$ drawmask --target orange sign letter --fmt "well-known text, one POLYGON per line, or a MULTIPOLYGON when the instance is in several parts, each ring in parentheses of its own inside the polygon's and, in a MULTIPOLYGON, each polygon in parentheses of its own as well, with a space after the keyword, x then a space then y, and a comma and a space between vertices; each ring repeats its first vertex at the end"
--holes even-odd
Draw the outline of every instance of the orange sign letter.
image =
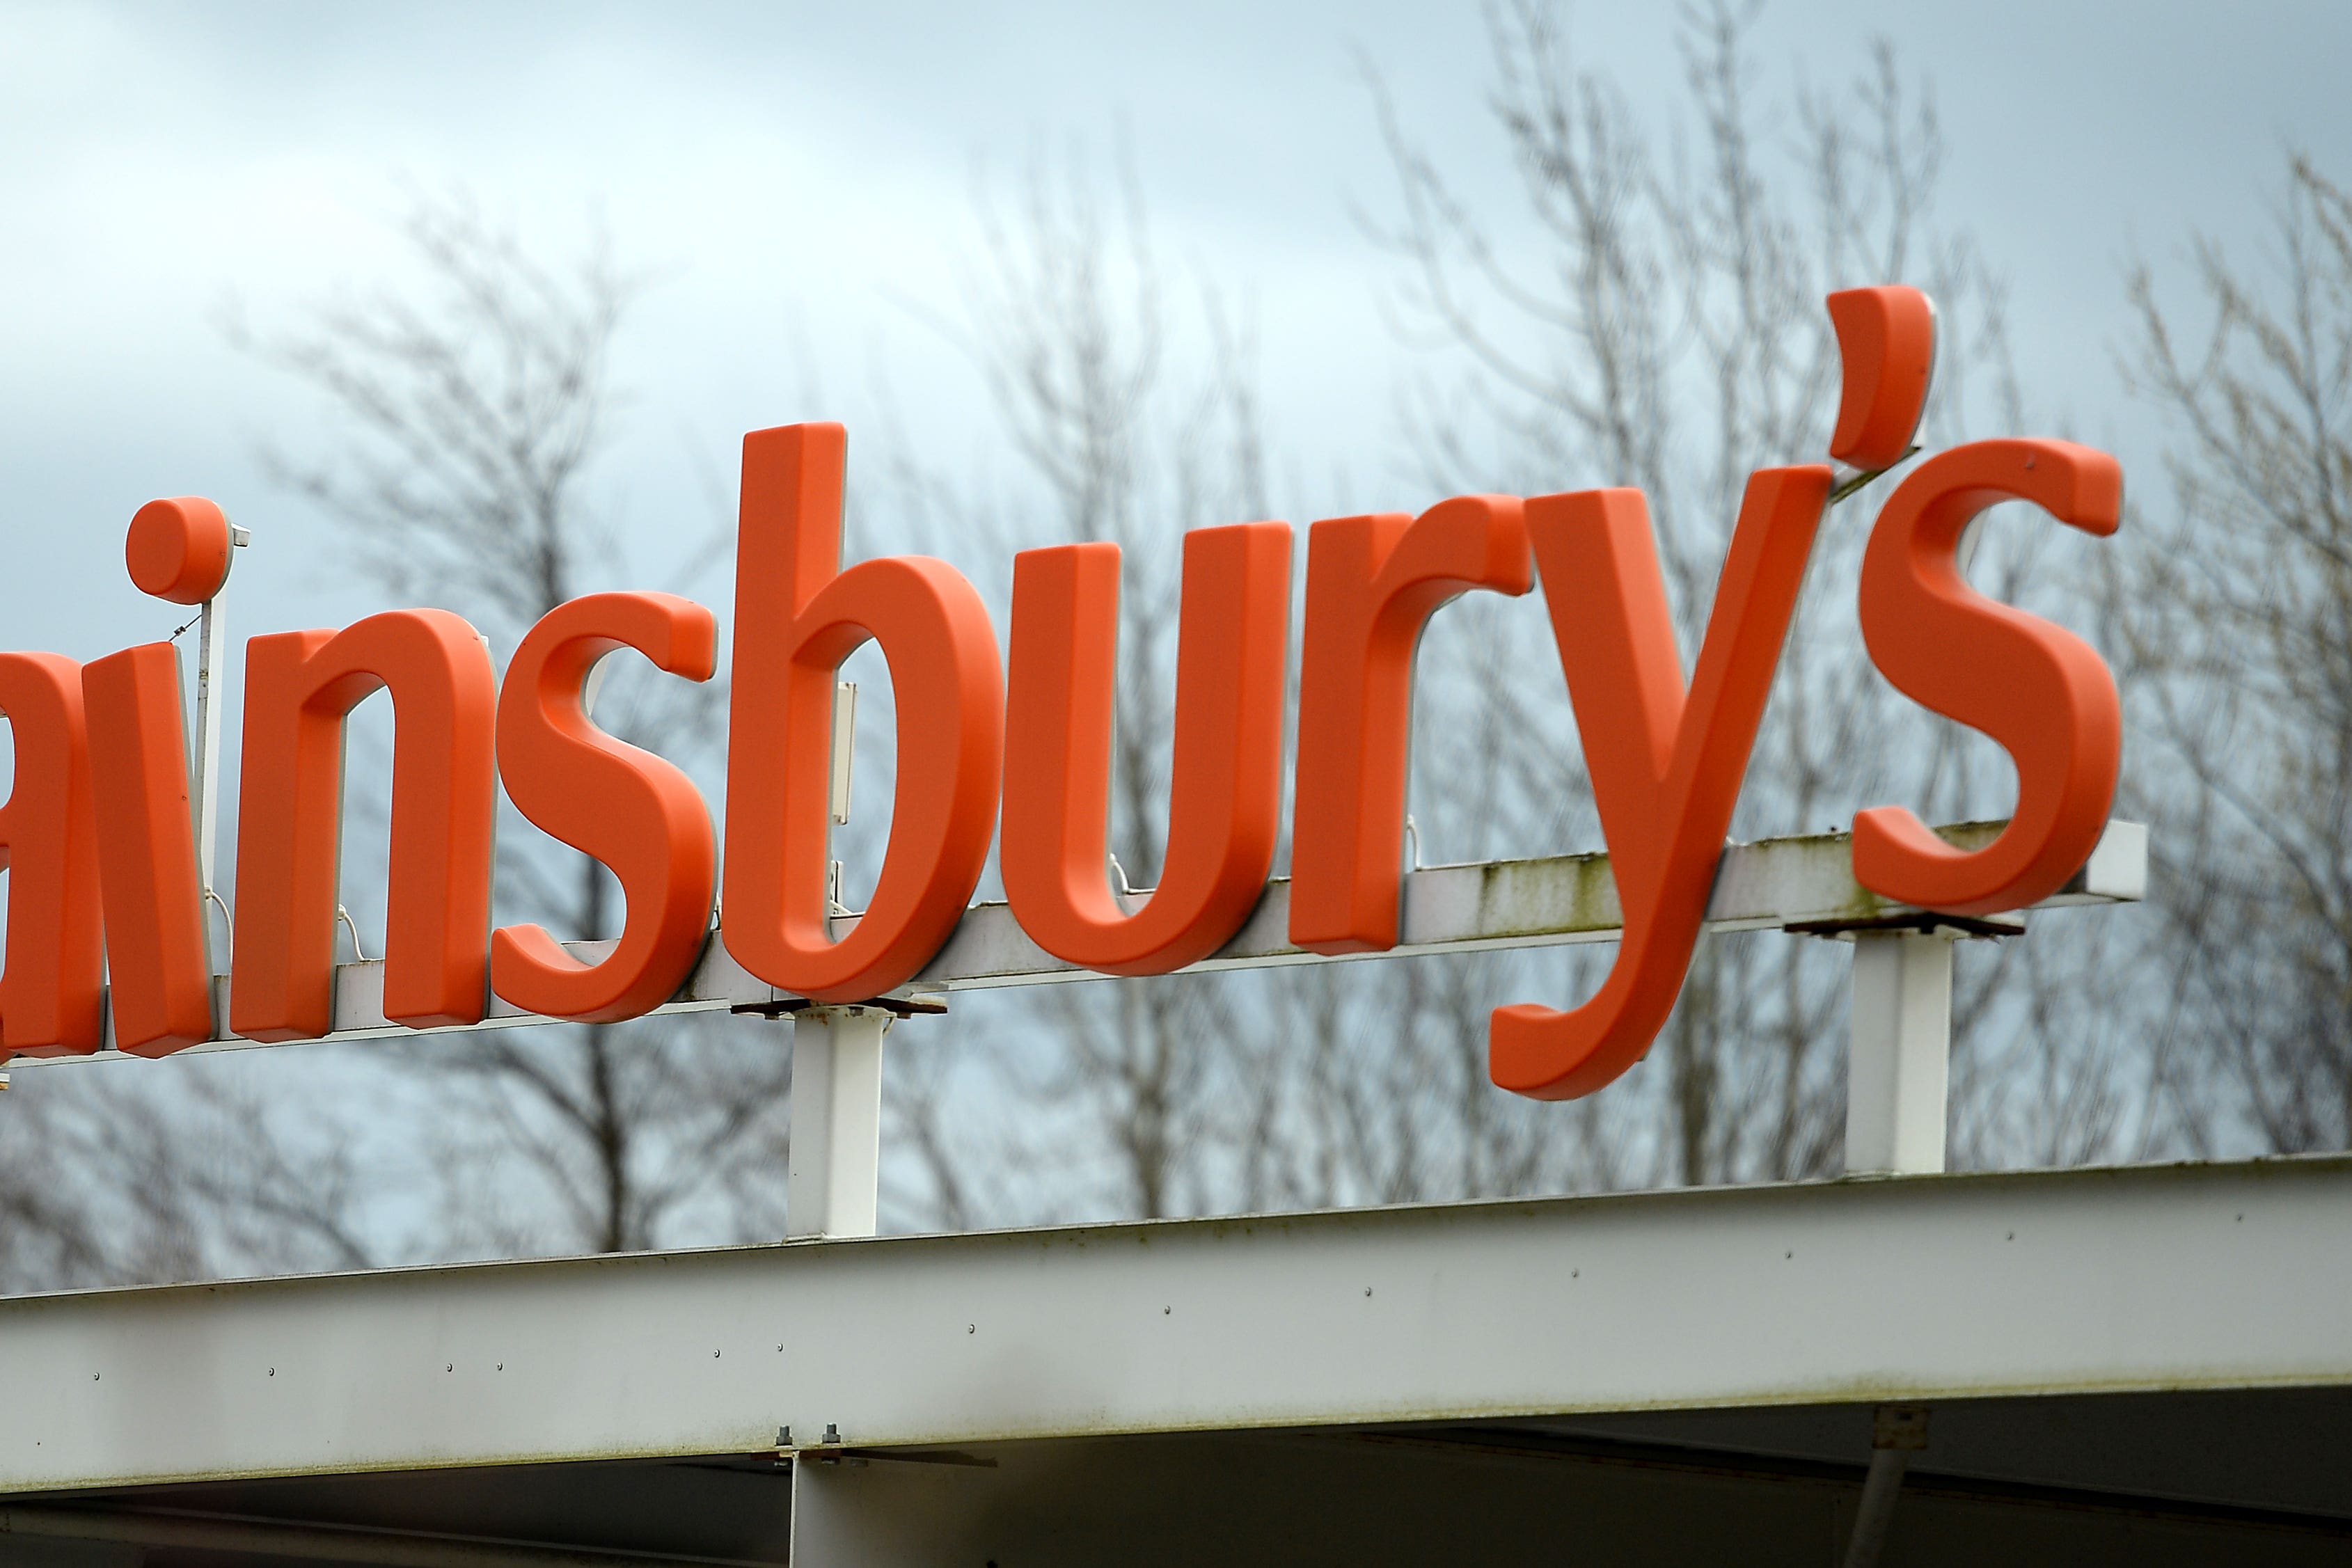
POLYGON ((1832 457, 1864 471, 1890 468, 1906 455, 1924 409, 1935 360, 1935 309, 1927 294, 1902 285, 1841 290, 1827 296, 1826 304, 1839 342, 1842 368, 1841 406, 1829 448, 1832 457))
POLYGON ((869 999, 907 981, 934 955, 960 918, 984 866, 997 807, 1003 744, 1003 677, 994 633, 981 597, 955 569, 932 558, 896 556, 839 567, 845 433, 839 424, 814 423, 752 432, 744 438, 726 816, 723 942, 738 961, 769 984, 824 1003, 869 999), (838 664, 868 639, 880 643, 890 669, 900 737, 890 840, 870 906, 839 942, 831 940, 826 904, 830 716, 838 664))
POLYGON ((664 671, 699 682, 714 670, 715 630, 709 610, 667 592, 614 592, 576 599, 550 612, 527 634, 509 664, 498 709, 498 757, 507 793, 525 817, 551 836, 604 862, 622 884, 625 908, 623 930, 612 954, 593 965, 582 964, 534 924, 501 927, 491 936, 490 976, 496 994, 529 1011, 578 1021, 606 1022, 639 1016, 668 998, 686 979, 708 936, 715 874, 715 844, 708 810, 692 782, 676 766, 596 730, 583 707, 583 685, 598 660, 623 647, 634 648, 664 671))
POLYGON ((1192 530, 1185 536, 1167 849, 1158 886, 1132 915, 1111 898, 1104 868, 1115 696, 1120 553, 1116 544, 1092 543, 1023 551, 1015 559, 1000 864, 1011 908, 1024 930, 1049 954, 1106 973, 1134 976, 1170 973, 1208 956, 1234 935, 1260 898, 1278 836, 1291 535, 1286 524, 1264 522, 1192 530))
POLYGON ((1412 672, 1417 641, 1429 616, 1453 597, 1481 588, 1517 596, 1531 586, 1528 538, 1518 498, 1476 495, 1441 502, 1416 519, 1392 513, 1320 521, 1310 528, 1294 801, 1290 938, 1300 947, 1328 954, 1382 950, 1395 942, 1409 751, 1412 672))
POLYGON ((1757 730, 1832 482, 1824 465, 1760 471, 1750 477, 1687 695, 1643 497, 1634 488, 1591 491, 1530 499, 1528 520, 1622 909, 1622 936, 1612 971, 1595 997, 1570 1012, 1527 1004, 1496 1009, 1490 1022, 1490 1072, 1498 1086, 1541 1099, 1571 1099, 1604 1087, 1643 1057, 1673 1008, 1687 969, 1757 730))
POLYGON ((314 1038, 331 1030, 344 715, 376 689, 389 689, 395 715, 383 1000, 385 1017, 415 1027, 478 1022, 485 1001, 495 782, 493 736, 497 687, 488 655, 471 626, 456 614, 430 609, 377 613, 335 633, 317 630, 254 637, 247 646, 230 1026, 235 1033, 261 1041, 314 1038))
POLYGON ((2010 824, 1991 844, 1969 853, 1946 844, 1901 807, 1879 807, 1856 815, 1852 842, 1855 880, 1885 897, 1955 915, 1985 915, 2028 905, 2057 891, 2088 858, 2105 826, 2119 768, 2121 718, 2114 680, 2095 650, 2061 627, 1974 592, 1960 576, 1954 555, 1962 531, 1980 512, 2003 500, 2029 500, 2067 525, 2105 536, 2118 525, 2123 478, 2116 459, 2090 448, 2050 439, 1976 442, 1929 459, 1897 488, 1874 525, 1860 578, 1860 619, 1870 657, 1891 683, 1924 706, 1990 736, 2011 754, 2019 772, 2019 800, 2010 824))
POLYGON ((93 784, 115 1042, 125 1052, 155 1058, 210 1039, 213 1026, 205 925, 197 871, 176 651, 169 643, 151 643, 104 657, 83 667, 82 684, 93 758, 93 784))
POLYGON ((0 713, 10 724, 15 756, 13 789, 0 813, 0 866, 8 872, 5 969, 0 969, 0 1047, 26 1055, 81 1054, 98 1051, 103 1037, 101 912, 80 669, 73 661, 48 653, 0 653, 0 713))

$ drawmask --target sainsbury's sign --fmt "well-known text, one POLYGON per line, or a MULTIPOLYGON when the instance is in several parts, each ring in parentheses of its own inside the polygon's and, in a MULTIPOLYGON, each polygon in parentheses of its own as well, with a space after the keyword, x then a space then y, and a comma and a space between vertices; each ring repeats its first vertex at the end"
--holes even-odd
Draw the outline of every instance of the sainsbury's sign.
MULTIPOLYGON (((1164 975, 1207 957, 1236 933, 1264 893, 1279 834, 1294 540, 1276 521, 1202 528, 1184 537, 1167 857, 1156 889, 1131 909, 1110 894, 1105 844, 1120 561, 1113 544, 1057 545, 1016 556, 1005 654, 978 591, 951 566, 921 556, 840 562, 845 434, 837 424, 756 431, 744 438, 723 840, 694 784, 674 765, 596 730, 581 695, 595 662, 625 646, 687 681, 713 675, 718 631, 707 608, 665 592, 601 592, 561 605, 528 632, 500 679, 473 627, 443 610, 390 611, 341 629, 263 634, 247 643, 227 1030, 256 1041, 317 1039, 331 1028, 344 717, 380 688, 395 712, 383 1010, 412 1028, 457 1028, 481 1020, 489 994, 549 1019, 611 1022, 647 1013, 678 990, 704 948, 723 864, 722 943, 761 981, 824 1004, 864 1001, 904 986, 939 951, 971 901, 994 838, 1011 913, 1042 949, 1110 976, 1164 975), (889 837, 869 908, 836 940, 829 916, 829 793, 835 671, 866 641, 880 644, 896 693, 899 756, 889 837), (625 894, 625 923, 610 953, 583 962, 536 925, 488 928, 497 791, 530 822, 609 867, 625 894)), ((1813 464, 1758 471, 1748 483, 1692 677, 1685 684, 1643 495, 1634 489, 1450 498, 1423 513, 1330 518, 1307 529, 1293 810, 1289 940, 1318 954, 1378 952, 1396 942, 1413 649, 1427 618, 1461 593, 1543 591, 1624 915, 1609 977, 1581 1007, 1500 1006, 1489 1030, 1494 1081, 1532 1097, 1571 1098, 1611 1082, 1646 1051, 1679 994, 1811 549, 1838 476, 1813 464)), ((2006 831, 1971 852, 1945 844, 1900 805, 1864 810, 1853 824, 1853 874, 1873 893, 1933 911, 1976 916, 2032 904, 2060 888, 2097 843, 2116 781, 2121 719, 2112 676, 2092 648, 2061 627, 1976 594, 1955 563, 1961 531, 1987 507, 2014 498, 2096 535, 2117 526, 2122 479, 2111 456, 2061 440, 1975 442, 1927 458, 1895 488, 1872 529, 1858 583, 1860 629, 1877 669, 1916 702, 1991 737, 2016 762, 2020 799, 2006 831)), ((0 860, 9 870, 0 1049, 37 1056, 100 1050, 110 1005, 119 1049, 156 1057, 213 1039, 215 1026, 175 650, 154 642, 81 664, 48 653, 0 653, 0 706, 15 734, 16 785, 0 816, 0 860)), ((1830 296, 1845 378, 1830 455, 1866 474, 1907 457, 1933 366, 1934 310, 1916 289, 1881 287, 1830 296)), ((132 521, 126 560, 142 590, 181 604, 208 601, 227 574, 230 529, 217 506, 191 497, 151 503, 132 521)))

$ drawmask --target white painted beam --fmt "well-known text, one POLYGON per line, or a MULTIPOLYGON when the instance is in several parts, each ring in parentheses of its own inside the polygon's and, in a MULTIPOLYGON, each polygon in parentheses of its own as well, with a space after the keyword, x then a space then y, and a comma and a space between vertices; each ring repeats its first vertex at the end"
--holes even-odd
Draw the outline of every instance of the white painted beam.
MULTIPOLYGON (((1622 925, 1607 854, 1586 854, 1423 868, 1403 877, 1400 943, 1385 953, 1329 957, 1303 952, 1288 944, 1288 879, 1274 879, 1243 931, 1190 973, 1391 956, 1614 941, 1622 925)), ((1717 933, 1781 928, 1815 932, 1917 921, 1922 912, 1879 898, 1852 880, 1849 834, 1835 831, 1727 846, 1709 905, 1706 928, 1717 933)), ((1047 955, 1025 936, 1004 904, 992 901, 970 909, 937 957, 898 997, 1020 985, 1066 983, 1101 977, 1047 955)), ((2147 835, 2143 825, 2115 821, 2074 882, 2035 908, 2111 904, 2145 895, 2147 835)), ((715 933, 687 987, 658 1012, 768 1009, 800 999, 753 977, 732 959, 715 933)), ((338 966, 331 1040, 423 1033, 386 1020, 382 1009, 383 969, 381 959, 338 966)), ((1938 828, 1946 841, 1968 849, 1990 842, 2005 824, 1981 821, 1938 828)), ((548 1021, 493 997, 485 1020, 467 1029, 528 1026, 548 1021)), ((91 1056, 16 1060, 23 1065, 123 1059, 110 1049, 91 1056)), ((566 944, 584 962, 603 957, 613 943, 566 944)), ((240 1049, 257 1044, 230 1035, 193 1050, 240 1049)), ((226 1018, 226 978, 217 982, 215 1017, 226 1018)), ((830 922, 836 939, 856 926, 856 915, 830 922)))
POLYGON ((2237 1164, 1909 1177, 530 1261, 0 1300, 0 1492, 205 1478, 766 1451, 787 1425, 803 1446, 832 1428, 845 1445, 964 1444, 1018 1437, 2061 1393, 2352 1384, 2352 1156, 2320 1156, 2237 1164))

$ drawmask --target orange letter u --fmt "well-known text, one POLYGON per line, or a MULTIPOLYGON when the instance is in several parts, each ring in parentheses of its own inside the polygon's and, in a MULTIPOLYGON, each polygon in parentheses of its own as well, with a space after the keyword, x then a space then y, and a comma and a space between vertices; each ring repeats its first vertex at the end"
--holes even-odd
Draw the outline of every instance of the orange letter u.
POLYGON ((1158 886, 1132 915, 1111 898, 1104 870, 1115 695, 1120 552, 1115 544, 1091 543, 1026 551, 1015 558, 1000 869, 1013 915, 1040 947, 1066 961, 1118 976, 1165 974, 1207 956, 1234 935, 1260 898, 1278 836, 1291 532, 1284 523, 1262 522, 1194 530, 1185 536, 1167 849, 1158 886))

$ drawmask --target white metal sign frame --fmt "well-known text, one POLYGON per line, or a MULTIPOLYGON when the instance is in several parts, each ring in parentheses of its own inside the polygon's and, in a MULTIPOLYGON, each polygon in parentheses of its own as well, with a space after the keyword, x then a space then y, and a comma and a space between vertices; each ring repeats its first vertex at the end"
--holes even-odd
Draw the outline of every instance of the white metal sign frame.
MULTIPOLYGON (((1967 922, 1895 904, 1860 886, 1852 876, 1850 834, 1834 832, 1729 845, 1722 854, 1705 923, 1709 933, 1774 929, 1850 939, 1854 945, 1846 1168, 1864 1172, 1927 1172, 1943 1169, 1953 939, 2022 931, 2022 914, 1967 922)), ((1049 956, 1030 940, 1003 903, 984 903, 969 910, 942 950, 910 985, 869 1005, 814 1007, 744 971, 714 930, 692 977, 660 1013, 719 1010, 794 1017, 795 1080, 786 1208, 793 1237, 873 1235, 877 1219, 883 1040, 894 1012, 940 1011, 951 990, 1084 981, 1103 977, 1049 956)), ((1413 869, 1403 877, 1398 945, 1370 958, 1615 941, 1622 924, 1608 855, 1590 854, 1413 869)), ((2147 862, 2145 827, 2112 822, 2077 877, 2036 909, 2135 901, 2145 896, 2147 862)), ((1343 961, 1296 948, 1287 939, 1289 883, 1276 878, 1237 936, 1187 973, 1343 961)), ((337 967, 331 1041, 421 1033, 383 1016, 382 959, 337 967)), ((2005 824, 1978 821, 1937 830, 1963 850, 1988 844, 2005 824)), ((494 998, 488 1017, 467 1030, 550 1022, 494 998)), ((194 1051, 236 1049, 260 1044, 225 1032, 194 1051)), ((583 961, 602 957, 611 942, 567 944, 583 961)), ((226 1019, 227 977, 215 977, 215 1018, 226 1019)), ((835 939, 855 927, 857 915, 833 918, 835 939)), ((113 1051, 54 1061, 131 1060, 113 1051)))

